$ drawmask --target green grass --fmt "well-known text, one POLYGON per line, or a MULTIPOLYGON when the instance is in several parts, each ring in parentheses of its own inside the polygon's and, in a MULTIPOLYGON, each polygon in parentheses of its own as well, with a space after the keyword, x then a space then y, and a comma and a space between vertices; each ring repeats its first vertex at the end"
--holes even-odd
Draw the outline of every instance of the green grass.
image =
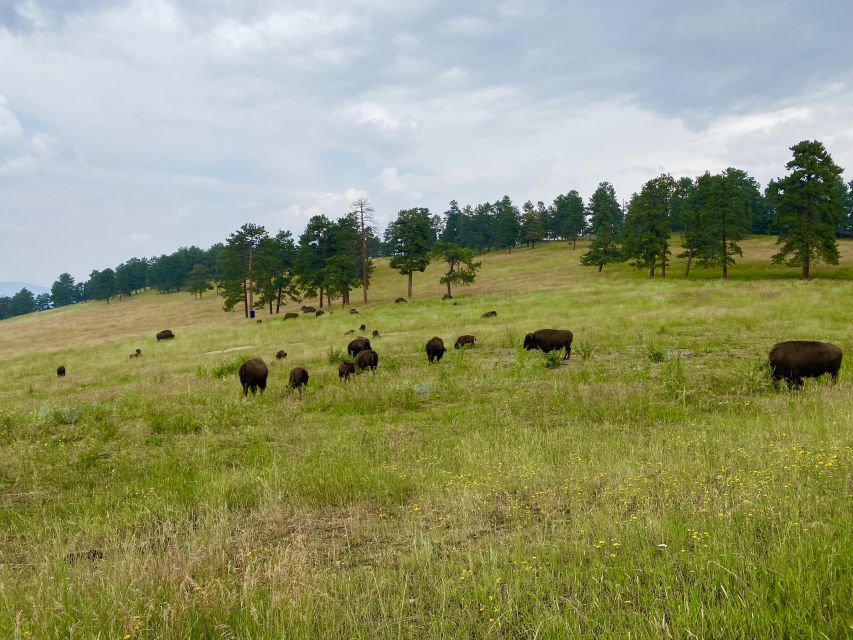
POLYGON ((480 282, 455 294, 457 305, 441 301, 435 266, 415 279, 415 299, 406 305, 392 303, 406 282, 380 262, 370 303, 356 317, 344 312, 258 324, 224 312, 215 297, 146 294, 127 301, 58 310, 0 324, 0 638, 407 638, 411 637, 576 638, 840 638, 853 636, 853 430, 853 383, 847 362, 836 386, 812 380, 797 394, 773 388, 761 366, 778 339, 827 339, 853 355, 850 244, 837 271, 824 266, 813 282, 799 282, 793 270, 770 267, 761 257, 772 248, 761 238, 744 243, 746 259, 724 284, 707 273, 652 281, 622 265, 599 274, 577 266, 577 254, 561 245, 484 256, 480 282), (339 383, 336 365, 354 328, 363 322, 383 335, 372 342, 380 357, 379 371, 339 383), (572 359, 555 367, 541 354, 519 348, 525 332, 542 327, 571 328, 576 342, 572 359), (252 356, 262 356, 272 369, 266 394, 243 400, 235 366, 252 356), (475 348, 448 352, 440 365, 427 366, 424 341, 436 334, 449 346, 464 332, 478 336, 475 348), (302 398, 285 387, 292 366, 306 366, 312 378, 302 398), (153 331, 175 328, 176 340, 156 344, 153 331), (66 379, 54 378, 57 364, 69 367, 66 379), (137 346, 143 358, 127 360, 137 346), (494 308, 498 318, 479 317, 494 308))

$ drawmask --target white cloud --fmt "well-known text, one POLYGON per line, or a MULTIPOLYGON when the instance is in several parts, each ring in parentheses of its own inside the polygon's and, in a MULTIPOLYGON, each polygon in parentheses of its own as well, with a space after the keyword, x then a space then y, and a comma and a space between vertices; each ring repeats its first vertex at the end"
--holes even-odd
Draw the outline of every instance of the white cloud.
POLYGON ((384 193, 400 196, 409 202, 413 202, 423 197, 421 193, 411 189, 407 186, 405 181, 400 175, 397 167, 384 167, 379 175, 374 180, 380 187, 384 193))

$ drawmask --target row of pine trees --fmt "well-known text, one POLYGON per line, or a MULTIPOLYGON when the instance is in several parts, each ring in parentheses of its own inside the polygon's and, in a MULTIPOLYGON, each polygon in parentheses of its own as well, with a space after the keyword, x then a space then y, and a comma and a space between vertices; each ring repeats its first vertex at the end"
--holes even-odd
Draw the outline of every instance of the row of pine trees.
POLYGON ((365 303, 375 256, 389 256, 391 267, 407 277, 409 298, 413 293, 413 276, 437 259, 445 264, 441 279, 451 297, 453 285, 465 285, 473 280, 479 267, 474 254, 567 239, 574 246, 580 237, 592 238, 580 261, 601 271, 607 264, 628 262, 650 274, 665 276, 673 255, 683 260, 686 276, 694 266, 719 268, 724 279, 742 252, 739 242, 748 234, 778 234, 780 249, 772 261, 798 267, 806 280, 815 261, 838 264, 837 237, 853 237, 853 182, 844 183, 842 172, 820 141, 803 141, 791 148, 793 154, 786 177, 771 181, 763 191, 757 181, 744 171, 731 167, 720 173, 677 179, 665 174, 650 180, 626 202, 620 202, 611 183, 601 182, 585 204, 577 190, 558 195, 551 204, 525 202, 519 209, 508 196, 494 202, 462 207, 454 200, 440 217, 421 207, 401 211, 380 237, 370 223, 371 208, 365 200, 354 202, 351 212, 334 221, 322 214, 312 217, 296 241, 288 230, 272 235, 260 225, 247 224, 207 250, 192 246, 153 258, 132 258, 114 268, 92 271, 87 281, 77 283, 69 273, 60 274, 49 292, 36 296, 25 289, 10 297, 0 297, 0 319, 88 300, 122 299, 147 288, 165 292, 184 290, 199 297, 215 286, 227 310, 240 306, 247 316, 252 308, 277 313, 288 300, 318 299, 321 307, 336 298, 348 305, 352 290, 361 288, 365 303))

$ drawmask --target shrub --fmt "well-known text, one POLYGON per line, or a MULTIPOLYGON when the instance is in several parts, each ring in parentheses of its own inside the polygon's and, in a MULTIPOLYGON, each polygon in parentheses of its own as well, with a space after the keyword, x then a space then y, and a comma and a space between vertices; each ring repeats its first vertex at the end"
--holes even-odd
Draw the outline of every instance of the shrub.
POLYGON ((644 346, 649 362, 656 363, 664 362, 666 358, 665 351, 662 347, 653 343, 646 343, 644 346))
POLYGON ((573 348, 573 353, 577 354, 583 362, 584 362, 592 357, 596 351, 596 348, 594 344, 589 342, 578 342, 573 348))
POLYGON ((551 351, 549 352, 543 353, 543 358, 546 369, 552 369, 559 368, 561 365, 562 356, 560 351, 551 351))
POLYGON ((327 349, 327 359, 330 364, 337 364, 341 362, 346 359, 346 355, 342 349, 338 347, 329 346, 327 349))
POLYGON ((244 360, 240 359, 235 361, 222 363, 211 370, 211 375, 219 380, 237 373, 244 360))

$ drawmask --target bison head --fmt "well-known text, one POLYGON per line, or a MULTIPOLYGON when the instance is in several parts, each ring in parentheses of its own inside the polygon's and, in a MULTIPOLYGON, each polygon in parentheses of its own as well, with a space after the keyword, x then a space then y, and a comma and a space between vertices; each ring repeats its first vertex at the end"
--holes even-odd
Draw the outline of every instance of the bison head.
POLYGON ((532 333, 527 333, 524 339, 523 346, 526 350, 530 350, 535 348, 534 341, 534 337, 532 333))

